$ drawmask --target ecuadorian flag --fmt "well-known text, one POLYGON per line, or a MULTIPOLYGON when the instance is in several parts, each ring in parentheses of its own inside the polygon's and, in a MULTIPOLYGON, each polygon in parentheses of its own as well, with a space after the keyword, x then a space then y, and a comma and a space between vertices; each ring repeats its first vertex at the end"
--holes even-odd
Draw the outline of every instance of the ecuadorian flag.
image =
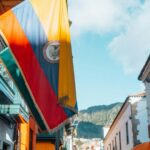
POLYGON ((67 12, 67 7, 66 0, 25 0, 20 4, 4 14, 0 18, 0 25, 1 35, 7 44, 9 49, 1 52, 0 56, 2 60, 8 68, 12 77, 30 109, 38 124, 41 129, 51 131, 57 128, 69 118, 73 116, 77 111, 77 107, 74 76, 71 47, 70 40, 69 22, 67 12))

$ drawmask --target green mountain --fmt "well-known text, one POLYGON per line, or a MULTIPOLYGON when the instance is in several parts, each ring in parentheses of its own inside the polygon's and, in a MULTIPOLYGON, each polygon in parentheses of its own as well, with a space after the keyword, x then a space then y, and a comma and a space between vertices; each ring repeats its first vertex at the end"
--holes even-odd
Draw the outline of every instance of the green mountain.
POLYGON ((80 138, 104 138, 103 133, 103 129, 102 131, 103 126, 110 126, 120 109, 122 105, 122 103, 113 103, 115 104, 107 105, 102 105, 89 107, 88 109, 82 110, 79 113, 78 119, 79 123, 77 127, 77 137, 80 138))
POLYGON ((103 133, 102 126, 91 123, 92 122, 81 121, 78 126, 77 131, 77 137, 80 138, 84 138, 88 139, 95 138, 103 138, 103 133))

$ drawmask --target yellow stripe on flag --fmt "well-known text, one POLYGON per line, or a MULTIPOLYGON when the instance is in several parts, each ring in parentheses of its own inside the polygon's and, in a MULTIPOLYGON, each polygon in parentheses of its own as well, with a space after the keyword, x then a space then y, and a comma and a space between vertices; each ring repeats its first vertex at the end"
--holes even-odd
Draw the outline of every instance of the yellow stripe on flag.
POLYGON ((59 56, 60 54, 59 67, 59 84, 58 95, 60 103, 64 104, 64 105, 69 107, 74 108, 76 104, 76 96, 75 87, 74 74, 73 67, 72 54, 70 40, 70 35, 69 22, 67 8, 66 0, 31 0, 31 3, 36 12, 48 38, 49 41, 59 41, 60 43, 60 51, 59 56))

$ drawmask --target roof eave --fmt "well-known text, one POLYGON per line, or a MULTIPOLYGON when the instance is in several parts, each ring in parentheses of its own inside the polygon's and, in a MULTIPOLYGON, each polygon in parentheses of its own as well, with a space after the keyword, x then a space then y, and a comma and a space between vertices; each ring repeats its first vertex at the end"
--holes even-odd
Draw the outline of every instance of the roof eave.
POLYGON ((138 80, 145 81, 145 80, 147 76, 150 72, 150 54, 149 57, 148 57, 146 62, 141 71, 138 77, 138 80))

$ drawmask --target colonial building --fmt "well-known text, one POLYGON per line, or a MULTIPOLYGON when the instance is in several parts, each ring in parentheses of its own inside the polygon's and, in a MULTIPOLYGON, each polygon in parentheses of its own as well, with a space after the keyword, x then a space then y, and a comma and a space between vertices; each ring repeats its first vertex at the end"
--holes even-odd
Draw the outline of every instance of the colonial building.
POLYGON ((30 150, 35 149, 36 143, 37 126, 34 120, 30 114, 26 105, 24 101, 12 80, 11 79, 8 72, 7 71, 2 62, 0 62, 0 150, 23 150, 27 149, 30 150))
POLYGON ((139 80, 143 81, 144 85, 145 83, 145 87, 147 98, 147 103, 148 115, 147 113, 148 117, 148 127, 145 128, 149 131, 149 138, 150 136, 150 56, 149 56, 143 68, 142 69, 138 78, 139 80))
MULTIPOLYGON (((11 78, 11 76, 4 65, 2 61, 0 61, 0 150, 33 150, 37 149, 42 150, 40 149, 50 150, 55 149, 55 145, 56 135, 44 134, 40 135, 40 130, 38 130, 38 126, 35 121, 31 114, 32 112, 29 111, 25 102, 24 98, 21 96, 19 91, 15 85, 15 84, 11 78)), ((1 36, 0 37, 0 54, 7 49, 8 51, 8 48, 1 36)), ((9 66, 12 70, 14 68, 13 67, 10 60, 7 61, 10 61, 8 68, 9 66)), ((61 137, 63 137, 62 135, 61 133, 61 137)))
POLYGON ((4 150, 8 148, 11 150, 13 149, 14 145, 14 135, 15 125, 14 118, 11 116, 9 116, 8 108, 7 111, 5 111, 6 109, 4 110, 3 106, 6 105, 11 104, 12 102, 12 98, 14 97, 14 93, 2 77, 0 75, 0 150, 1 150, 5 149, 4 150))
MULTIPOLYGON (((0 66, 0 150, 35 150, 35 149, 39 150, 43 149, 48 150, 55 150, 55 147, 56 135, 44 134, 40 134, 38 131, 38 127, 34 119, 33 118, 30 114, 28 109, 23 99, 19 93, 19 92, 15 86, 4 66, 1 61, 0 66)), ((60 135, 59 140, 61 140, 63 136, 63 132, 60 132, 60 135)), ((59 142, 59 143, 61 147, 62 141, 59 142)))
POLYGON ((148 123, 147 118, 147 111, 146 98, 145 93, 141 93, 143 94, 140 94, 129 96, 127 98, 119 112, 111 126, 104 140, 104 150, 130 150, 135 146, 142 143, 149 141, 150 139, 149 139, 147 130, 144 129, 147 128, 148 123))

